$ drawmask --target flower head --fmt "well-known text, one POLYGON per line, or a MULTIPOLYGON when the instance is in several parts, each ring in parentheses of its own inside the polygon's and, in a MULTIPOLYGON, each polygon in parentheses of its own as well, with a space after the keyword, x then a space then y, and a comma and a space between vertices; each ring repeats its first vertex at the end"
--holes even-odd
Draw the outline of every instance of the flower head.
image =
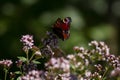
POLYGON ((5 67, 10 67, 11 66, 13 62, 10 60, 2 60, 1 62, 0 60, 0 65, 3 65, 5 67))
POLYGON ((64 72, 69 72, 70 68, 70 64, 68 60, 63 57, 58 57, 60 58, 52 58, 48 61, 50 62, 48 62, 44 65, 50 69, 54 69, 52 70, 58 69, 62 70, 64 72))
POLYGON ((114 77, 120 76, 120 69, 119 68, 115 68, 115 69, 111 71, 111 76, 114 77))
POLYGON ((31 49, 34 44, 33 41, 34 43, 33 36, 31 35, 23 35, 20 41, 23 43, 25 51, 27 49, 31 49))
POLYGON ((29 71, 28 74, 24 75, 26 76, 22 76, 21 75, 20 80, 42 80, 40 77, 40 71, 36 70, 31 70, 33 71, 29 71))

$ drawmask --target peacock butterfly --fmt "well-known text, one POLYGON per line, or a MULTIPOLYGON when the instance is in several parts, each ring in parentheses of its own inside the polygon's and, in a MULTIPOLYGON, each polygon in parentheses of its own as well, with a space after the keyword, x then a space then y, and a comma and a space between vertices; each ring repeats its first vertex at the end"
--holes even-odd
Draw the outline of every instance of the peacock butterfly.
POLYGON ((55 35, 56 34, 60 39, 64 40, 68 39, 70 35, 70 29, 71 17, 67 17, 63 19, 59 18, 58 18, 52 28, 55 35))

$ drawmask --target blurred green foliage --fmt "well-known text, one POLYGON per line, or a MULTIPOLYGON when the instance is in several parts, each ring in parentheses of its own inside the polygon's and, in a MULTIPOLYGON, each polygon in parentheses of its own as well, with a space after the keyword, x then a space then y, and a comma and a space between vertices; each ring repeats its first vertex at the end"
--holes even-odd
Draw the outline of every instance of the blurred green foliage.
POLYGON ((63 50, 67 53, 73 53, 73 50, 72 50, 74 46, 82 46, 86 47, 87 43, 91 41, 92 40, 101 40, 107 42, 112 51, 112 53, 118 53, 120 45, 119 47, 120 42, 119 35, 119 31, 120 31, 118 26, 120 25, 119 23, 120 11, 120 1, 118 0, 0 0, 0 57, 1 59, 6 58, 14 58, 18 55, 24 55, 22 51, 22 45, 19 40, 23 34, 30 34, 34 35, 35 43, 37 45, 39 45, 41 40, 45 35, 47 30, 48 31, 51 29, 52 25, 58 17, 62 18, 70 16, 72 18, 71 29, 71 35, 69 39, 65 41, 60 41, 60 45, 63 50))

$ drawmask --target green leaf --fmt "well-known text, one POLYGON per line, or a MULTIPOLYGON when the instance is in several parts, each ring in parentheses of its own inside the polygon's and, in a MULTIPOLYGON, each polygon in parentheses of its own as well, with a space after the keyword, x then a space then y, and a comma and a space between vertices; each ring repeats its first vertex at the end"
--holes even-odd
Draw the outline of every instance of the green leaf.
POLYGON ((22 74, 20 71, 16 71, 15 74, 22 74))
POLYGON ((40 62, 35 60, 31 61, 35 64, 40 64, 40 62))
POLYGON ((19 76, 16 80, 21 80, 19 76))
POLYGON ((75 70, 75 66, 72 64, 70 64, 70 67, 74 70, 75 70))
POLYGON ((106 77, 105 77, 101 80, 106 80, 106 77))
POLYGON ((24 62, 28 60, 24 57, 16 57, 19 59, 24 62))
POLYGON ((116 80, 120 80, 120 76, 116 78, 118 79, 116 80))

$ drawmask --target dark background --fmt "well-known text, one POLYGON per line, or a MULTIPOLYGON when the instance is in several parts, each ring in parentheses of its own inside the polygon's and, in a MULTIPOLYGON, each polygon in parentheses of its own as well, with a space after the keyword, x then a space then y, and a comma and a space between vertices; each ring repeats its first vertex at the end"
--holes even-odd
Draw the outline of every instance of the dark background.
POLYGON ((104 41, 108 44, 111 49, 111 53, 115 54, 119 54, 120 50, 119 51, 120 45, 120 36, 119 38, 120 30, 119 28, 120 24, 120 1, 118 0, 0 0, 0 59, 13 59, 17 57, 18 56, 25 55, 25 54, 22 50, 22 44, 20 41, 21 36, 25 34, 31 34, 34 36, 35 44, 37 46, 42 43, 40 42, 42 37, 43 38, 47 32, 45 31, 49 31, 52 25, 58 17, 63 18, 68 16, 72 18, 71 29, 71 35, 69 39, 65 41, 60 40, 60 44, 61 48, 62 49, 67 53, 65 54, 73 53, 73 47, 76 46, 83 46, 87 48, 88 43, 92 40, 104 41))

